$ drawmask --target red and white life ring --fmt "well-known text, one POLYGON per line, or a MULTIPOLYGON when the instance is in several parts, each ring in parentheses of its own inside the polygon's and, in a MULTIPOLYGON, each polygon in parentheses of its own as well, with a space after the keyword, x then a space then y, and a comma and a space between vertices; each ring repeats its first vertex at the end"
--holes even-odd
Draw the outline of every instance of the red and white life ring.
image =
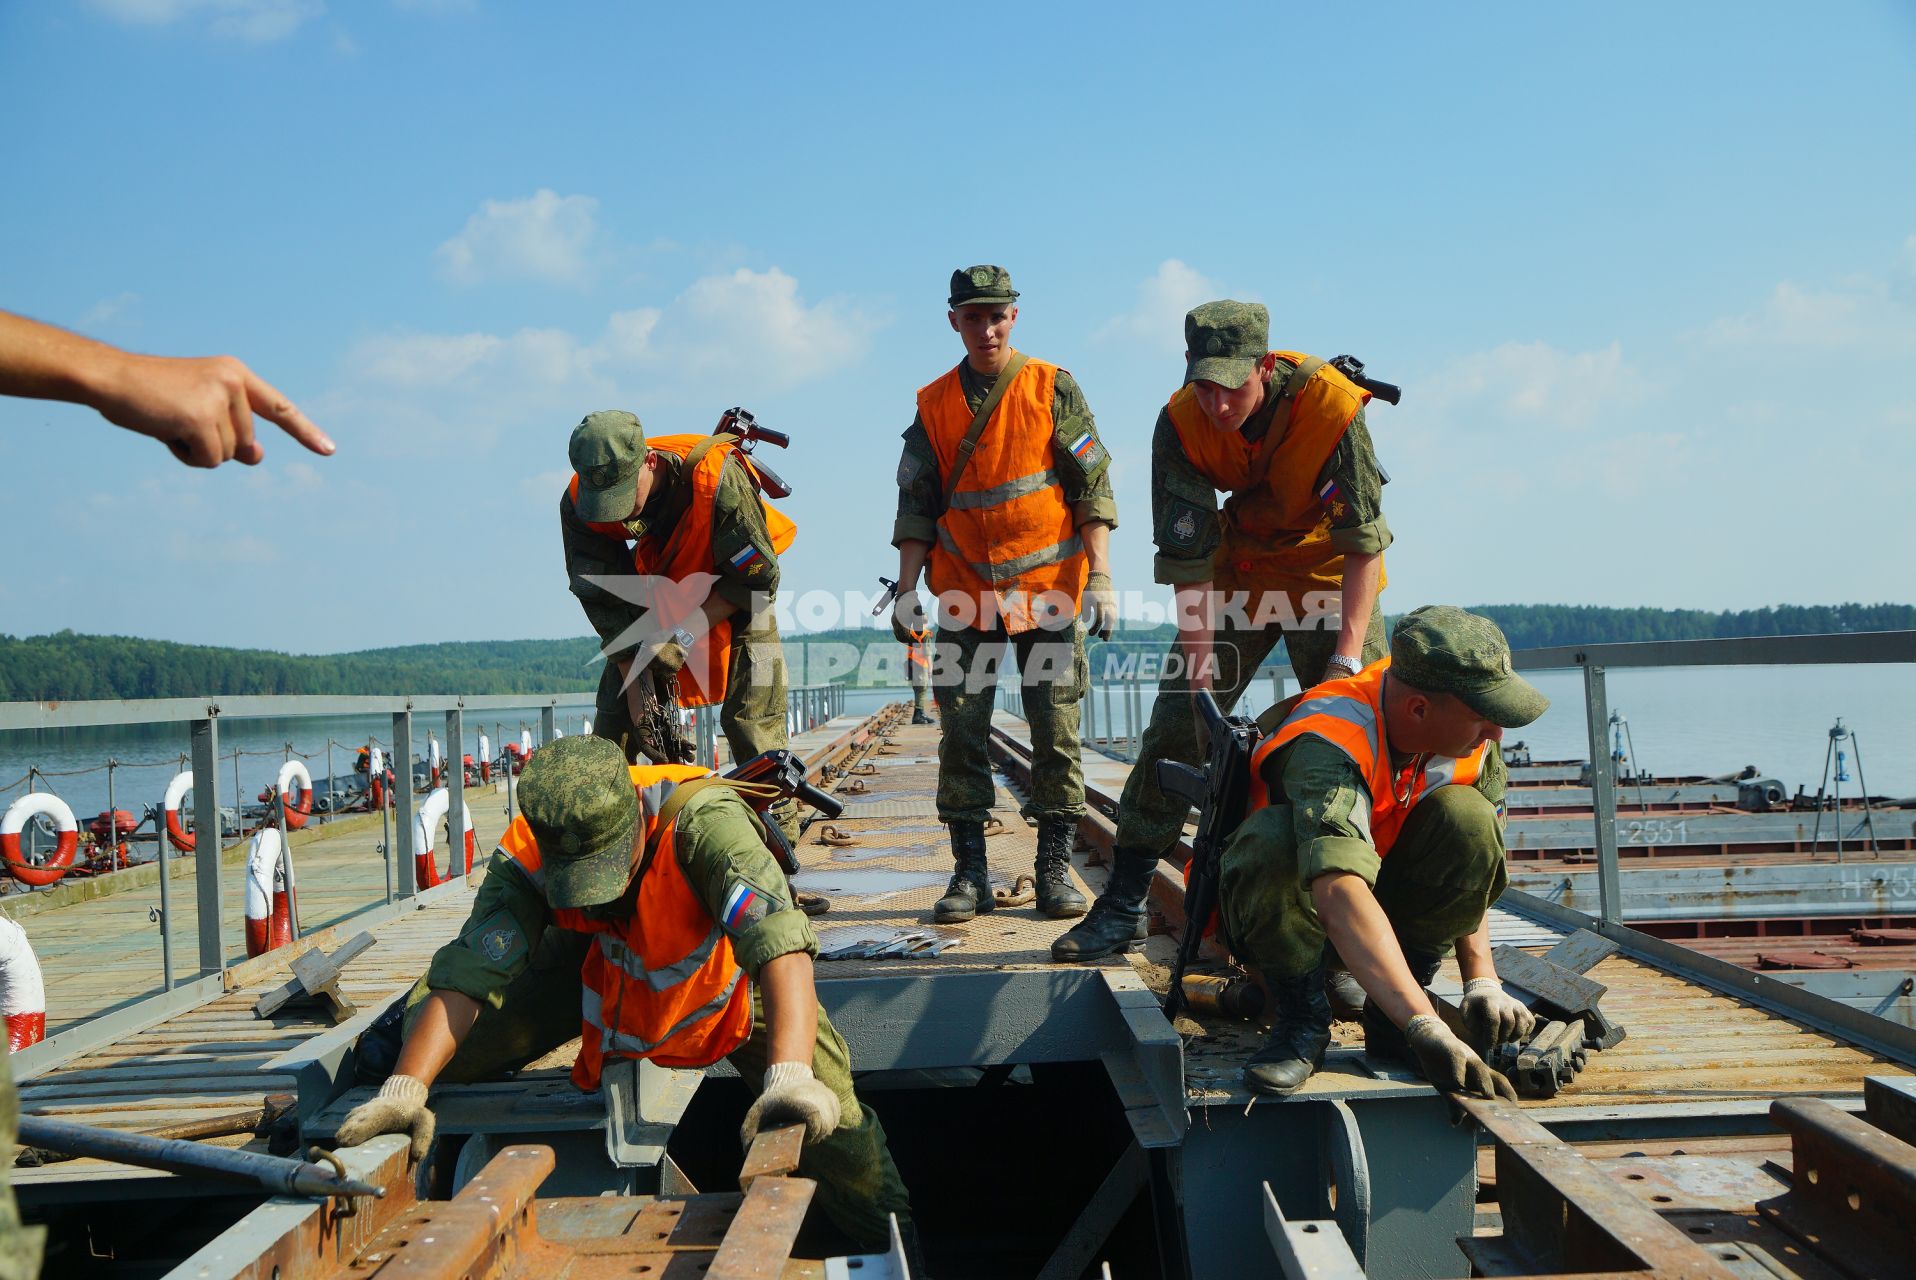
POLYGON ((482 733, 477 737, 479 778, 482 783, 490 781, 491 763, 491 751, 489 737, 482 733))
POLYGON ((245 881, 245 937, 248 956, 259 956, 272 949, 287 945, 292 940, 290 895, 292 881, 289 865, 283 856, 280 832, 268 826, 254 834, 249 848, 245 881))
POLYGON ((285 829, 298 830, 305 826, 313 807, 314 788, 310 772, 303 762, 290 759, 281 767, 276 784, 282 801, 285 829), (297 795, 297 803, 291 799, 297 795))
MULTIPOLYGON (((442 823, 447 821, 450 799, 449 791, 443 787, 431 792, 421 804, 414 833, 416 885, 421 889, 435 886, 451 878, 457 855, 449 858, 447 875, 443 878, 438 873, 434 856, 435 837, 442 823)), ((476 838, 470 804, 464 807, 464 850, 466 874, 470 874, 475 851, 476 838)))
POLYGON ((194 787, 193 771, 185 770, 175 776, 167 787, 162 804, 165 835, 175 849, 184 852, 193 852, 196 842, 195 835, 185 831, 180 818, 181 807, 187 794, 191 793, 194 787))
POLYGON ((41 969, 23 927, 10 918, 0 917, 0 1016, 4 1016, 9 1051, 16 1053, 40 1042, 45 1036, 45 995, 41 969))
POLYGON ((22 883, 36 887, 50 885, 59 880, 74 863, 78 848, 79 832, 75 815, 66 803, 50 792, 33 792, 17 798, 0 819, 0 857, 4 858, 8 874, 22 883), (22 833, 28 821, 37 816, 52 817, 60 836, 54 850, 37 863, 28 860, 22 850, 22 833))

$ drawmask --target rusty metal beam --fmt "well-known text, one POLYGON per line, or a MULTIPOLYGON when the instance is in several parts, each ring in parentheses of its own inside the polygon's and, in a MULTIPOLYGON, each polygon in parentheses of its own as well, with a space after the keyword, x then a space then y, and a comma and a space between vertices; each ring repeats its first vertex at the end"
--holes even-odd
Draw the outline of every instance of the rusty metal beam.
POLYGON ((1494 1141, 1497 1188, 1505 1230, 1499 1253, 1519 1258, 1538 1273, 1649 1272, 1668 1280, 1734 1280, 1719 1260, 1515 1106, 1504 1102, 1457 1098, 1460 1104, 1494 1141))
POLYGON ((1852 1275, 1872 1277, 1907 1274, 1916 1255, 1916 1148, 1818 1098, 1784 1098, 1772 1103, 1771 1117, 1792 1136, 1792 1189, 1757 1206, 1762 1214, 1852 1275))

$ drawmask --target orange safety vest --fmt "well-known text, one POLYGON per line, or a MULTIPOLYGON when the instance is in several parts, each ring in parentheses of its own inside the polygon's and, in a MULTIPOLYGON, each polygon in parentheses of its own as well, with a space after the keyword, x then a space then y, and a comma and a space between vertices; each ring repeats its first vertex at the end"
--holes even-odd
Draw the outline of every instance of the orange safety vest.
MULTIPOLYGON (((1282 590, 1294 599, 1306 592, 1341 589, 1343 552, 1331 548, 1328 496, 1318 493, 1319 475, 1359 411, 1372 396, 1327 363, 1315 370, 1292 402, 1287 422, 1273 422, 1266 436, 1254 444, 1235 431, 1221 431, 1211 425, 1198 404, 1194 387, 1188 384, 1173 394, 1166 409, 1188 459, 1215 488, 1230 494, 1222 508, 1220 544, 1213 560, 1213 581, 1216 588, 1282 590)), ((1309 358, 1300 353, 1281 351, 1276 355, 1296 366, 1309 358)))
MULTIPOLYGON (((1007 387, 980 436, 939 524, 929 563, 929 584, 935 594, 957 593, 973 598, 979 610, 977 626, 1000 617, 1012 635, 1037 627, 1032 606, 1039 595, 1049 592, 1074 615, 1088 574, 1087 558, 1055 464, 1052 405, 1058 366, 1030 358, 1007 387)), ((941 477, 950 475, 974 415, 966 400, 957 367, 917 393, 918 413, 928 432, 941 477)))
MULTIPOLYGON (((734 1051, 748 1040, 752 1019, 750 988, 726 934, 692 890, 675 855, 676 820, 655 833, 653 816, 680 782, 709 775, 709 771, 692 765, 629 766, 630 777, 642 800, 647 842, 656 848, 639 886, 635 911, 624 921, 600 921, 579 910, 553 908, 555 926, 596 936, 582 967, 582 1044, 571 1077, 581 1090, 596 1090, 606 1057, 646 1058, 667 1067, 705 1067, 734 1051)), ((514 818, 499 846, 543 893, 542 859, 530 828, 522 816, 514 818)))
POLYGON ((1384 736, 1383 681, 1391 660, 1386 656, 1354 676, 1325 681, 1308 690, 1276 731, 1265 738, 1253 752, 1249 806, 1252 812, 1272 803, 1262 772, 1272 754, 1303 735, 1317 736, 1337 747, 1353 760, 1366 781, 1371 803, 1370 825, 1374 846, 1380 857, 1388 854, 1412 808, 1442 785, 1472 785, 1482 773, 1489 746, 1482 743, 1466 757, 1422 760, 1393 773, 1384 736))
MULTIPOLYGON (((681 478, 693 487, 686 513, 671 529, 648 533, 631 546, 635 573, 680 582, 715 570, 712 540, 717 490, 726 457, 736 456, 757 488, 760 482, 749 455, 738 452, 732 436, 673 435, 647 439, 648 447, 686 459, 705 441, 713 441, 681 478)), ((731 655, 732 622, 729 617, 709 628, 687 627, 698 635, 678 678, 680 706, 694 707, 722 702, 728 687, 731 655)), ((782 555, 795 539, 796 525, 761 497, 761 505, 775 554, 782 555)), ((677 615, 666 620, 683 627, 703 600, 685 599, 660 604, 677 615)), ((595 533, 624 542, 629 536, 622 522, 585 522, 595 533)), ((574 474, 567 490, 576 505, 580 478, 574 474)))

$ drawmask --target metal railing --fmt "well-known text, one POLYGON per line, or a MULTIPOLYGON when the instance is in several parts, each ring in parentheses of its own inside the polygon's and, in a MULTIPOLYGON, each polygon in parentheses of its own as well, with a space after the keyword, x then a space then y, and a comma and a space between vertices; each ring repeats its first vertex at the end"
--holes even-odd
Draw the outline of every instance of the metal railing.
MULTIPOLYGON (((1621 921, 1621 889, 1616 823, 1616 776, 1608 739, 1610 712, 1605 677, 1610 670, 1691 667, 1832 665, 1916 663, 1916 631, 1901 631, 1539 647, 1512 654, 1513 669, 1524 671, 1573 669, 1582 671, 1599 878, 1600 918, 1613 924, 1621 921)), ((1119 742, 1136 744, 1148 722, 1143 688, 1157 682, 1136 680, 1089 685, 1080 709, 1082 740, 1101 749, 1119 742), (1112 732, 1122 724, 1122 736, 1112 732)), ((1288 665, 1260 670, 1239 704, 1265 707, 1251 693, 1268 674, 1272 703, 1282 698, 1283 680, 1295 677, 1288 665)), ((1023 718, 1025 701, 1014 671, 999 687, 1000 706, 1023 718)))
MULTIPOLYGON (((377 849, 386 864, 384 899, 347 912, 348 920, 419 896, 415 857, 419 798, 413 786, 417 716, 443 716, 445 752, 440 782, 448 791, 447 843, 456 852, 462 845, 466 808, 463 752, 470 715, 474 737, 485 731, 485 712, 538 710, 537 746, 556 739, 564 711, 591 713, 595 694, 428 696, 243 696, 214 698, 0 703, 0 732, 182 723, 189 745, 184 760, 193 773, 192 828, 199 833, 222 833, 221 810, 226 799, 218 764, 233 757, 220 749, 220 724, 235 720, 390 715, 390 739, 381 745, 390 751, 393 783, 381 807, 382 833, 377 849)), ((196 961, 183 975, 176 960, 171 917, 171 863, 175 857, 162 820, 156 822, 162 995, 64 1031, 53 1039, 73 1044, 73 1033, 110 1019, 111 1026, 128 1030, 161 999, 167 1008, 188 1007, 166 997, 216 990, 227 965, 229 935, 222 916, 227 887, 220 835, 209 835, 195 859, 196 961)), ((818 727, 845 711, 843 686, 800 686, 787 691, 786 726, 793 735, 818 727)), ((719 707, 692 710, 690 731, 702 763, 714 766, 719 759, 719 707)), ((272 802, 263 825, 280 827, 290 877, 290 842, 285 839, 283 806, 272 802)), ((494 763, 507 759, 504 722, 492 722, 494 763)), ((510 763, 503 769, 508 822, 517 802, 510 763)), ((464 879, 463 860, 454 856, 446 880, 454 884, 464 879)), ((329 767, 326 794, 333 794, 329 767)))

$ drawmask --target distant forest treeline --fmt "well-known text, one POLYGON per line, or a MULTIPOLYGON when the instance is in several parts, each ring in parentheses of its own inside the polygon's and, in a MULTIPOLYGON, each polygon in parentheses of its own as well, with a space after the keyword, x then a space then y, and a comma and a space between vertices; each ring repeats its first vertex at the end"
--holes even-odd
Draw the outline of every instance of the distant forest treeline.
MULTIPOLYGON (((591 690, 598 682, 597 643, 590 638, 430 644, 313 656, 63 632, 34 638, 0 635, 0 701, 302 694, 529 694, 591 690)), ((1779 606, 1728 612, 1548 605, 1472 606, 1499 622, 1516 648, 1596 643, 1916 629, 1916 606, 1843 604, 1831 606, 1779 606)), ((860 629, 790 636, 787 643, 892 645, 889 631, 860 629)), ((1127 628, 1119 634, 1128 647, 1169 639, 1169 624, 1149 629, 1127 628)), ((806 656, 791 653, 794 683, 806 680, 806 656)))

